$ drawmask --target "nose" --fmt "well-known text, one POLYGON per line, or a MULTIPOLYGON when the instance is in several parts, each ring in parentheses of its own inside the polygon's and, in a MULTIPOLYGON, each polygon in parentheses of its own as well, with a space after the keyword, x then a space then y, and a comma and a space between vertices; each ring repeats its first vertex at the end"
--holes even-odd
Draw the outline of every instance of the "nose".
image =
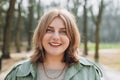
POLYGON ((60 36, 58 32, 54 32, 52 37, 54 41, 55 40, 59 40, 60 36))

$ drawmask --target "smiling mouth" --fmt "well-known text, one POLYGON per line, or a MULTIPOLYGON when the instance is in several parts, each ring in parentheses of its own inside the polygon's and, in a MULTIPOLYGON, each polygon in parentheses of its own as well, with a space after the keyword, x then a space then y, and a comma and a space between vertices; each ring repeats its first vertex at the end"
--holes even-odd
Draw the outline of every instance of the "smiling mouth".
POLYGON ((54 47, 60 46, 63 44, 53 43, 48 43, 52 46, 56 46, 54 47))

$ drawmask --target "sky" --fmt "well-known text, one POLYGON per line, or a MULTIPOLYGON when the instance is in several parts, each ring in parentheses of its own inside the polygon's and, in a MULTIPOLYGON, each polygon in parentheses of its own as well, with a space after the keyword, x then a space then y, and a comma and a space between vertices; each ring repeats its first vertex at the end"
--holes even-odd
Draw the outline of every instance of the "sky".
MULTIPOLYGON (((60 3, 61 3, 61 7, 62 6, 66 3, 67 0, 41 0, 41 2, 45 5, 50 5, 50 2, 55 1, 53 2, 60 3), (62 5, 62 4, 63 4, 63 5, 62 5)), ((27 7, 28 5, 28 0, 23 0, 23 4, 25 4, 22 6, 27 7)), ((97 1, 95 0, 90 0, 91 3, 95 5, 97 5, 97 1)))
MULTIPOLYGON (((60 6, 64 7, 64 6, 67 2, 66 3, 67 0, 41 0, 42 4, 45 6, 46 5, 50 5, 52 1, 54 1, 56 3, 60 3, 61 5, 60 6)), ((94 14, 97 14, 98 12, 98 2, 96 2, 100 0, 87 0, 89 1, 88 4, 91 5, 92 3, 93 6, 94 14)), ((117 8, 120 3, 120 0, 111 0, 112 1, 112 3, 116 5, 117 8)), ((28 9, 27 8, 28 6, 28 2, 27 1, 29 0, 23 0, 23 4, 24 8, 28 9)), ((78 11, 80 12, 78 13, 81 13, 80 16, 82 14, 83 10, 83 6, 81 9, 80 7, 78 11)), ((110 1, 110 0, 104 0, 105 2, 110 1)), ((72 7, 72 3, 71 2, 70 7, 72 7)))
MULTIPOLYGON (((50 5, 50 2, 55 1, 53 2, 60 3, 58 2, 65 3, 66 3, 66 0, 41 0, 41 2, 45 5, 50 5)), ((28 5, 28 0, 23 0, 23 4, 25 5, 22 6, 27 7, 28 5)))

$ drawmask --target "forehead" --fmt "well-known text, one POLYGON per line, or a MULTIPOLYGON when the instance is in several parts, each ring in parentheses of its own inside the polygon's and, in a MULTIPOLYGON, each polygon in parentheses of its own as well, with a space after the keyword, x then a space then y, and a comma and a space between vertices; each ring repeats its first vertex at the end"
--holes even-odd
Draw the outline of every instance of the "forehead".
POLYGON ((57 17, 53 19, 51 23, 50 23, 48 27, 56 27, 61 28, 65 28, 65 26, 64 21, 59 17, 57 17))

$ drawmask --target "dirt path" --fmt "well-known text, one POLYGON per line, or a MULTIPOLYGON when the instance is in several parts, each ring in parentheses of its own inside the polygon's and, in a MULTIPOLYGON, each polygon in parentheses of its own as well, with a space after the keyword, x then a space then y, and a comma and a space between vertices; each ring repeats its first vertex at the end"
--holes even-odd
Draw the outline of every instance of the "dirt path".
MULTIPOLYGON (((103 53, 108 54, 113 54, 119 52, 120 52, 120 49, 101 49, 103 50, 99 50, 100 55, 101 54, 105 54, 103 53)), ((92 54, 96 52, 93 51, 89 51, 88 53, 92 54)))
POLYGON ((30 52, 26 53, 27 52, 23 52, 21 53, 15 53, 11 54, 11 59, 6 59, 2 60, 2 65, 3 63, 2 68, 2 70, 0 72, 0 80, 4 80, 4 78, 9 71, 15 63, 16 63, 27 58, 28 56, 29 58, 30 52))
POLYGON ((103 66, 103 71, 104 79, 107 80, 120 80, 120 72, 117 71, 107 67, 103 66))
MULTIPOLYGON (((104 76, 104 80, 120 80, 120 72, 116 70, 103 65, 102 66, 102 71, 104 76)), ((98 52, 102 55, 103 54, 109 55, 111 56, 109 57, 114 57, 112 56, 119 52, 120 54, 120 49, 103 49, 98 52)), ((91 54, 95 53, 93 52, 95 51, 90 51, 91 54)), ((117 59, 117 56, 116 57, 117 59)), ((113 58, 111 58, 111 59, 112 59, 113 58)), ((119 63, 119 65, 120 65, 120 64, 119 63)))

